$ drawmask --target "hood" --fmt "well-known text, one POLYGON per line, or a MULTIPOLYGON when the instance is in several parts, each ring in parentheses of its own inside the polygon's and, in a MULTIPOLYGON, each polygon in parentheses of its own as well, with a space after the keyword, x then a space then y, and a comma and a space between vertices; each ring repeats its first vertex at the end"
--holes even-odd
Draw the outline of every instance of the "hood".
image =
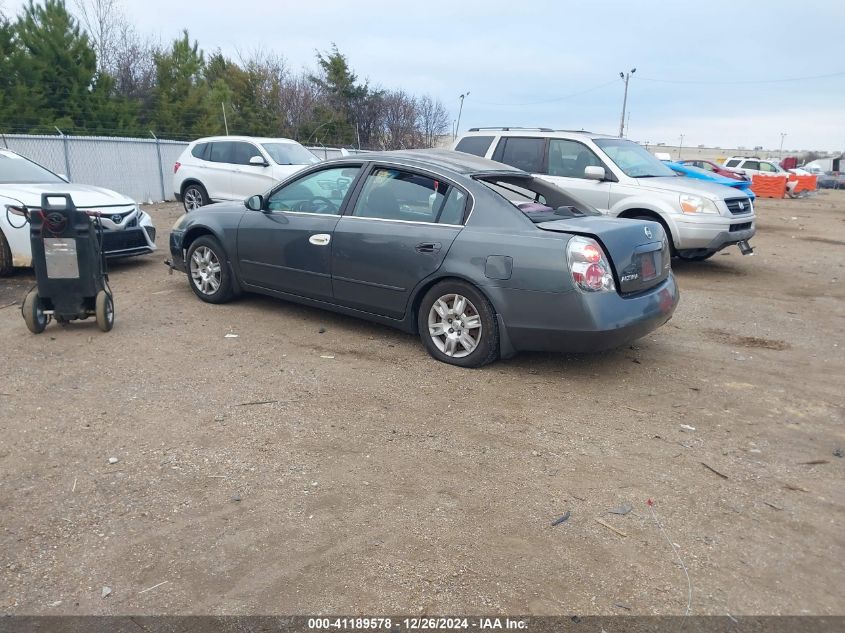
POLYGON ((17 202, 21 202, 30 207, 39 207, 41 203, 41 197, 42 193, 53 194, 69 194, 77 208, 114 207, 129 207, 133 208, 137 205, 132 199, 124 195, 104 188, 88 185, 69 183, 34 183, 32 184, 0 184, 0 199, 7 198, 17 202))
POLYGON ((737 189, 712 182, 679 176, 671 177, 640 178, 636 181, 644 190, 650 190, 673 192, 680 194, 702 195, 714 200, 722 200, 728 198, 736 197, 737 189))

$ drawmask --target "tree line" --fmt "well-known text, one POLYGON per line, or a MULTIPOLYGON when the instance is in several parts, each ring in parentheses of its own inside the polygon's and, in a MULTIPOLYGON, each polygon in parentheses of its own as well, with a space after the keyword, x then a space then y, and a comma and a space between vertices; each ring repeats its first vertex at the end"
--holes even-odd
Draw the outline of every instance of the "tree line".
POLYGON ((256 136, 287 137, 307 143, 381 149, 432 147, 449 129, 449 114, 439 100, 398 89, 387 89, 358 78, 347 58, 333 44, 327 51, 317 51, 314 70, 292 70, 278 53, 260 52, 232 61, 219 50, 206 54, 186 31, 166 46, 138 33, 122 12, 118 0, 76 0, 72 11, 63 0, 31 0, 13 20, 0 12, 0 133, 55 134, 57 128, 66 134, 148 136, 181 140, 227 133, 256 136))

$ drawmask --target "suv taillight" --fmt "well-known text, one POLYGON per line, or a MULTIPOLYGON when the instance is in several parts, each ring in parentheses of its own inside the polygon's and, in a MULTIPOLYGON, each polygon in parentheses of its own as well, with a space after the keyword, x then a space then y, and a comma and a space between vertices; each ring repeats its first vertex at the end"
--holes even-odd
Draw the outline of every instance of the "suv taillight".
POLYGON ((580 236, 574 236, 567 245, 567 258, 570 272, 576 287, 585 292, 596 292, 615 291, 615 285, 609 262, 602 248, 595 240, 580 236))
POLYGON ((181 167, 181 163, 177 161, 174 165, 173 172, 174 174, 178 172, 179 168, 181 167))

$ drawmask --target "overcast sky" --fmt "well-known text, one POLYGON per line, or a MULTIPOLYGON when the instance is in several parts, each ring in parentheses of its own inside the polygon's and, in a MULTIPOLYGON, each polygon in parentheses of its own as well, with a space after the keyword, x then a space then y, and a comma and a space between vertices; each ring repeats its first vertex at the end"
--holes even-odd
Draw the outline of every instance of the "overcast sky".
MULTIPOLYGON (((618 72, 636 67, 629 89, 630 139, 676 145, 682 133, 685 145, 778 148, 781 132, 787 132, 784 149, 845 149, 845 1, 823 0, 805 4, 795 0, 682 2, 632 1, 563 2, 476 0, 393 2, 322 0, 299 2, 280 0, 122 0, 125 11, 139 31, 169 41, 185 27, 207 52, 219 48, 230 56, 262 49, 282 54, 292 68, 314 67, 314 49, 328 49, 334 41, 358 75, 374 84, 437 96, 457 118, 460 93, 470 92, 464 103, 461 128, 490 125, 540 126, 617 133, 624 89, 618 72)), ((13 15, 24 2, 20 0, 1 0, 13 15)))

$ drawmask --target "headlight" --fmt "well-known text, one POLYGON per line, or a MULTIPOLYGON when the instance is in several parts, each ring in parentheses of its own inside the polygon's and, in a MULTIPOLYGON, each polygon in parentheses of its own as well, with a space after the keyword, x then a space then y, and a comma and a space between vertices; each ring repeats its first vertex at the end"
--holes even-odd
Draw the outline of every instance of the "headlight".
POLYGON ((679 205, 682 212, 686 214, 699 214, 703 213, 718 214, 719 212, 714 202, 708 199, 693 195, 681 194, 679 198, 679 205))

